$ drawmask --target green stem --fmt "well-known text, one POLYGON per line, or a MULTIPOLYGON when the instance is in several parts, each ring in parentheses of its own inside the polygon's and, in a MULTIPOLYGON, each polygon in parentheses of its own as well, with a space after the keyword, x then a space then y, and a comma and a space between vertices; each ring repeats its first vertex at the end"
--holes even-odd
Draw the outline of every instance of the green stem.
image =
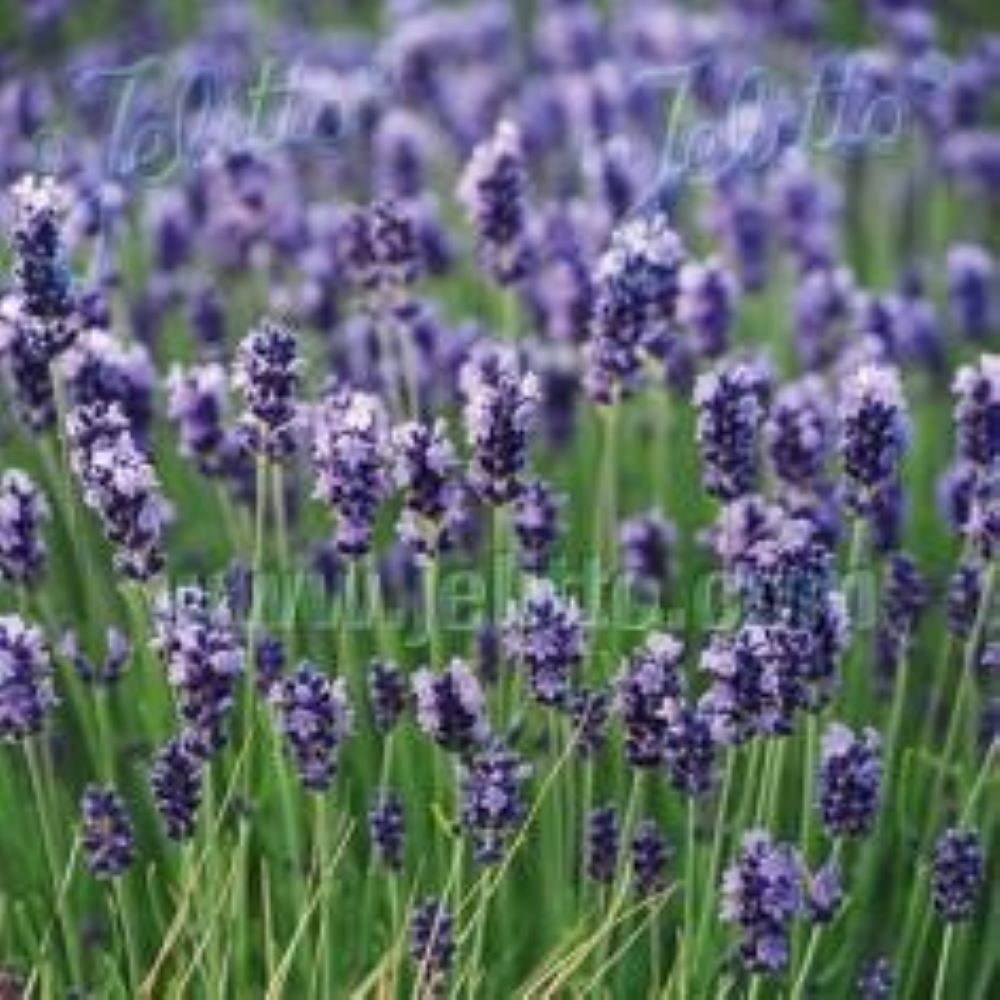
POLYGON ((934 1000, 942 1000, 946 996, 945 989, 949 960, 953 945, 956 927, 955 923, 948 923, 945 929, 937 969, 933 994, 934 1000))

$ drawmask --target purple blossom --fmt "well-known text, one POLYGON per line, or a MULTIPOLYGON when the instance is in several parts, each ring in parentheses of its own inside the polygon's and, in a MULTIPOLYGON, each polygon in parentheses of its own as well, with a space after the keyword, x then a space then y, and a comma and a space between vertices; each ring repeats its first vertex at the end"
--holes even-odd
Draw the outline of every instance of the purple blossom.
POLYGON ((806 905, 808 917, 814 923, 821 924, 830 922, 839 911, 844 898, 844 890, 840 868, 835 858, 831 857, 813 873, 809 874, 807 880, 806 905))
POLYGON ((728 347, 730 330, 734 322, 737 294, 736 282, 723 263, 714 257, 703 262, 688 262, 680 272, 677 316, 679 323, 694 336, 697 352, 703 358, 715 359, 723 355, 728 347))
POLYGON ((130 579, 147 580, 162 568, 164 561, 162 548, 165 529, 171 517, 171 508, 163 497, 156 472, 147 456, 136 444, 126 417, 117 403, 105 404, 97 402, 75 409, 68 418, 67 429, 71 465, 82 487, 85 503, 100 516, 105 534, 115 548, 115 566, 130 579))
POLYGON ((684 795, 692 797, 704 794, 711 786, 716 747, 711 718, 698 706, 689 706, 674 698, 668 698, 660 709, 665 722, 663 738, 663 758, 672 786, 684 795))
POLYGON ((406 677, 400 669, 392 664, 379 661, 375 661, 370 664, 368 676, 368 684, 369 700, 375 725, 378 731, 384 734, 389 733, 401 719, 409 704, 409 691, 406 677))
POLYGON ((948 284, 951 310, 961 334, 970 340, 982 340, 990 331, 995 313, 993 306, 992 285, 997 271, 988 251, 980 246, 962 243, 950 246, 947 257, 948 284))
POLYGON ((90 785, 85 789, 81 801, 82 827, 81 842, 87 866, 95 877, 103 879, 119 877, 130 867, 135 857, 135 836, 133 824, 122 799, 114 789, 90 785))
POLYGON ((526 178, 520 131, 517 125, 509 120, 501 120, 492 136, 475 148, 459 182, 458 196, 473 222, 478 236, 483 265, 498 282, 505 284, 516 282, 524 276, 532 260, 532 254, 526 238, 526 178))
POLYGON ((932 895, 934 907, 940 917, 947 922, 957 922, 969 920, 973 914, 986 877, 984 854, 981 837, 976 831, 950 828, 939 837, 935 845, 932 862, 932 895))
POLYGON ((697 435, 703 463, 703 481, 707 491, 726 503, 753 491, 758 474, 757 450, 759 431, 765 415, 766 400, 769 394, 769 373, 759 365, 741 362, 724 362, 712 371, 698 377, 693 398, 698 412, 697 435))
POLYGON ((184 370, 174 367, 168 379, 168 403, 167 414, 178 430, 181 454, 196 463, 203 473, 212 474, 220 472, 225 458, 224 450, 228 440, 226 425, 228 382, 225 370, 219 363, 209 363, 184 370))
POLYGON ((416 703, 417 721, 422 731, 447 751, 465 753, 484 743, 490 734, 484 693, 473 671, 462 660, 454 659, 441 673, 436 674, 427 669, 418 670, 411 679, 416 703))
POLYGON ((201 804, 203 775, 203 758, 189 750, 184 739, 174 738, 162 747, 155 756, 150 774, 150 780, 156 807, 165 825, 166 833, 171 840, 182 841, 190 839, 194 832, 198 810, 201 804))
POLYGON ((954 382, 954 390, 956 397, 955 416, 958 455, 979 472, 987 471, 1000 464, 1000 355, 981 355, 977 366, 969 365, 960 368, 954 382))
POLYGON ((396 793, 390 791, 381 794, 368 813, 368 822, 369 834, 373 849, 381 862, 391 871, 398 871, 402 868, 405 842, 405 816, 402 801, 396 793))
POLYGON ((455 955, 454 925, 452 916, 441 901, 431 898, 424 901, 413 910, 410 922, 410 953, 418 967, 416 993, 420 995, 440 996, 445 994, 455 955))
POLYGON ((878 957, 865 963, 858 978, 857 987, 859 1000, 890 1000, 895 989, 896 979, 888 959, 884 957, 878 957))
POLYGON ((684 651, 682 642, 667 633, 654 633, 627 659, 616 681, 617 700, 625 731, 625 755, 632 767, 655 768, 663 764, 666 748, 665 739, 668 722, 664 711, 666 700, 678 698, 682 689, 680 670, 684 651))
POLYGON ((817 376, 806 376, 800 380, 784 386, 777 392, 763 431, 765 447, 775 474, 786 484, 802 488, 814 487, 822 480, 835 443, 835 423, 832 403, 823 381, 817 376))
POLYGON ((154 645, 166 664, 168 682, 174 691, 188 750, 209 757, 218 751, 226 741, 226 722, 234 702, 236 684, 244 669, 241 642, 228 609, 224 604, 212 605, 208 594, 198 587, 186 586, 159 598, 153 615, 154 645))
POLYGON ((594 881, 604 885, 609 885, 614 881, 619 859, 621 835, 620 824, 617 811, 613 805, 593 809, 587 818, 586 835, 586 873, 594 881))
POLYGON ((846 483, 848 505, 857 513, 867 514, 873 509, 880 491, 896 480, 908 437, 908 419, 899 374, 891 368, 868 365, 857 370, 847 381, 839 404, 840 438, 840 451, 846 483))
POLYGON ((112 626, 106 630, 105 654, 101 662, 93 662, 80 648, 76 634, 72 631, 65 633, 58 652, 73 665, 77 675, 83 683, 109 687, 115 685, 122 677, 128 665, 132 652, 132 647, 126 635, 118 629, 112 626))
POLYGON ((677 534, 674 524, 654 510, 624 520, 619 530, 620 559, 626 579, 631 587, 645 599, 659 603, 664 599, 671 581, 677 534))
POLYGON ((774 842, 768 833, 757 829, 744 834, 740 852, 735 862, 724 873, 722 883, 722 920, 739 925, 743 935, 740 952, 744 964, 752 973, 775 973, 783 971, 788 966, 790 925, 803 910, 805 899, 805 882, 803 864, 796 850, 787 845, 774 842))
POLYGON ((469 480, 483 500, 499 506, 513 500, 521 489, 521 474, 526 464, 529 437, 535 422, 539 397, 538 381, 533 373, 523 373, 517 356, 512 349, 490 344, 475 351, 460 371, 460 384, 464 399, 464 423, 473 454, 469 480))
POLYGON ((817 791, 817 801, 825 829, 831 837, 854 837, 867 835, 872 830, 881 801, 883 771, 880 738, 875 729, 867 728, 858 736, 842 724, 832 723, 823 736, 817 791))
POLYGON ((270 693, 269 699, 304 787, 313 792, 326 792, 335 776, 340 748, 353 729, 353 711, 347 696, 346 684, 343 678, 331 679, 308 663, 302 663, 296 671, 275 684, 270 693))
POLYGON ((296 400, 300 379, 300 364, 295 336, 272 319, 265 319, 240 343, 234 367, 233 386, 243 394, 246 410, 240 421, 240 429, 246 444, 252 451, 274 461, 284 459, 294 450, 298 410, 296 400))
POLYGON ((560 527, 560 512, 565 498, 555 493, 542 481, 533 479, 525 483, 514 504, 513 527, 517 539, 520 564, 527 573, 538 574, 544 571, 558 539, 560 527))
POLYGON ((30 587, 37 583, 44 572, 47 555, 47 548, 43 534, 44 527, 50 516, 49 507, 42 492, 27 474, 17 469, 9 469, 0 476, 0 579, 13 586, 30 587))
POLYGON ((591 758, 598 754, 607 741, 612 712, 614 705, 611 691, 601 688, 593 689, 578 689, 572 692, 568 700, 567 707, 572 721, 575 751, 583 758, 591 758))
POLYGON ((0 742, 19 742, 41 732, 57 701, 53 683, 51 657, 40 628, 26 623, 19 615, 0 616, 0 742))
POLYGON ((476 860, 482 864, 494 864, 501 859, 505 841, 517 828, 526 814, 522 788, 531 770, 518 754, 498 745, 477 752, 461 770, 461 822, 473 840, 476 860))
POLYGON ((544 706, 564 705, 573 686, 574 676, 583 661, 585 651, 584 628, 579 608, 574 600, 560 597, 551 581, 532 577, 528 582, 524 596, 519 605, 512 605, 504 625, 505 648, 509 656, 527 668, 529 685, 536 700, 544 706))
POLYGON ((647 819, 637 824, 632 840, 632 870, 636 891, 642 898, 662 891, 666 884, 666 869, 668 857, 667 844, 655 820, 647 819))
POLYGON ((313 423, 312 456, 317 478, 314 496, 331 506, 337 515, 336 545, 343 556, 356 558, 370 552, 375 519, 379 508, 390 490, 390 448, 387 416, 379 398, 366 393, 345 390, 332 393, 316 408, 313 423))

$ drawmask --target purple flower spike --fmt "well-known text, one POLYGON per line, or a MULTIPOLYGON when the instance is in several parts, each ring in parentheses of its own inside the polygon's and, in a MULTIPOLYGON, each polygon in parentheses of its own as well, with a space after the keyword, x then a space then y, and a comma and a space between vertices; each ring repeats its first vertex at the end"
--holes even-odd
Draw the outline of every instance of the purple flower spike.
POLYGON ((234 368, 233 386, 243 394, 246 411, 239 424, 246 444, 252 451, 275 461, 286 458, 294 451, 297 416, 296 396, 300 379, 296 339, 292 333, 274 320, 264 319, 240 344, 234 368))
POLYGON ((316 409, 313 424, 313 460, 317 477, 314 496, 330 505, 337 515, 336 544, 342 555, 356 559, 370 551, 375 520, 379 507, 388 494, 390 486, 390 452, 387 416, 378 397, 362 392, 338 391, 327 397, 316 409))
POLYGON ((51 658, 41 629, 28 624, 17 615, 0 616, 0 739, 4 742, 19 742, 42 731, 46 721, 57 701, 53 684, 51 658))
POLYGON ((347 696, 346 684, 343 678, 331 679, 307 663, 302 663, 295 672, 278 682, 271 690, 270 701, 304 787, 312 792, 325 792, 330 786, 335 776, 340 748, 353 729, 353 711, 347 696))
POLYGON ((787 845, 775 843, 765 831, 754 830, 745 834, 737 860, 722 876, 722 920, 739 925, 743 934, 740 951, 745 966, 753 973, 775 973, 783 971, 788 966, 790 925, 803 910, 805 889, 803 864, 796 850, 787 845))
POLYGON ((955 418, 958 454, 979 473, 986 472, 1000 465, 1000 355, 982 355, 977 366, 964 366, 959 370, 954 383, 956 399, 955 418))
POLYGON ((166 664, 168 681, 174 691, 188 749, 207 758, 216 753, 226 742, 226 723, 234 701, 236 684, 244 669, 241 641, 227 607, 223 604, 212 607, 208 593, 192 585, 160 597, 154 612, 154 644, 166 664))
POLYGON ((50 516, 49 507, 41 491, 27 474, 17 469, 9 469, 0 476, 0 579, 11 585, 29 587, 37 583, 44 571, 47 554, 47 549, 43 535, 43 529, 50 516))
POLYGON ((670 585, 677 533, 674 524, 654 510, 625 520, 619 530, 620 559, 627 581, 640 597, 653 602, 662 602, 670 585))
POLYGON ((680 274, 678 320, 694 337, 698 354, 703 358, 714 359, 724 354, 728 348, 730 330, 734 321, 737 292, 736 282, 728 270, 719 260, 713 258, 703 262, 692 262, 685 265, 680 274))
POLYGON ((368 826, 372 846, 379 860, 391 871, 398 871, 402 868, 405 842, 405 816, 402 801, 398 795, 390 791, 381 795, 368 813, 368 826))
POLYGON ((571 691, 575 673, 583 661, 585 649, 583 621, 576 601, 560 597, 551 581, 533 578, 528 583, 525 595, 519 606, 512 605, 504 625, 504 639, 508 656, 526 666, 532 694, 540 704, 548 706, 564 705, 571 691))
POLYGON ((539 399, 538 381, 533 373, 523 373, 517 355, 509 348, 489 345, 474 352, 460 372, 460 385, 464 398, 464 422, 472 451, 471 484, 480 496, 490 504, 503 505, 514 499, 522 488, 521 475, 526 464, 529 438, 535 422, 539 399))
POLYGON ((147 580, 162 568, 164 561, 162 546, 165 529, 171 517, 171 508, 162 495, 157 474, 147 456, 137 445, 126 417, 118 404, 93 403, 76 409, 69 416, 67 426, 71 465, 83 489, 84 500, 100 517, 106 535, 115 548, 115 565, 122 573, 134 580, 147 580))
POLYGON ((459 184, 458 195, 476 228, 483 265, 501 285, 516 282, 526 274, 532 255, 526 238, 525 169, 519 128, 514 122, 503 119, 489 139, 475 148, 459 184))
POLYGON ((538 574, 544 571, 558 538, 560 525, 560 513, 564 498, 556 494, 540 480, 531 480, 525 484, 515 502, 513 524, 517 539, 521 566, 527 573, 538 574))
POLYGON ((849 378, 840 401, 839 411, 840 429, 840 451, 846 481, 847 503, 856 513, 867 514, 875 509, 880 493, 896 481, 908 436, 908 420, 901 382, 895 369, 870 365, 859 369, 849 378))
POLYGON ((867 835, 873 828, 880 803, 882 787, 882 766, 880 738, 875 730, 868 728, 858 735, 839 723, 833 723, 824 734, 817 789, 818 803, 824 827, 831 837, 854 837, 867 835))
POLYGON ((418 967, 417 976, 417 995, 443 996, 446 992, 455 954, 454 924, 452 916, 441 901, 432 898, 424 901, 412 913, 410 925, 410 952, 418 967))
POLYGON ((476 860, 481 864, 494 864, 501 859, 506 839, 515 831, 525 815, 525 808, 522 789, 531 769, 518 754, 502 747, 495 747, 477 753, 463 769, 461 787, 461 810, 462 824, 472 837, 476 860))
POLYGON ((419 670, 413 675, 412 684, 416 702, 417 721, 423 732, 447 751, 464 753, 484 743, 489 735, 485 698, 481 685, 473 672, 463 661, 455 659, 438 675, 426 669, 419 670))
POLYGON ((88 868, 95 877, 105 879, 119 877, 129 868, 135 858, 135 839, 134 828, 121 797, 112 789, 91 785, 85 790, 81 802, 82 826, 82 846, 88 868))
POLYGON ((680 666, 683 658, 683 645, 679 640, 665 633, 656 633, 628 658, 616 682, 618 703, 624 724, 626 757, 632 766, 642 768, 655 768, 663 763, 666 750, 665 738, 668 723, 663 710, 666 700, 679 697, 681 690, 680 666))
POLYGON ((228 441, 226 426, 228 382, 225 370, 220 364, 212 363, 183 370, 175 367, 168 379, 169 397, 167 415, 178 430, 181 454, 196 463, 201 471, 207 474, 215 474, 221 471, 225 458, 225 447, 228 441))
POLYGON ((621 833, 618 814, 614 806, 610 805, 594 809, 587 818, 586 839, 586 872, 591 879, 601 884, 608 885, 614 881, 619 859, 621 833))
POLYGON ((156 807, 165 825, 166 833, 171 840, 182 841, 190 839, 194 832, 202 796, 203 760, 189 749, 183 739, 175 738, 166 744, 155 756, 150 775, 150 780, 156 807))
POLYGON ((971 244, 956 244, 949 249, 947 260, 948 282, 951 310, 962 336, 974 340, 982 339, 989 333, 994 314, 992 294, 992 285, 996 270, 994 263, 988 251, 979 246, 971 244))
POLYGON ((766 369, 757 364, 738 362, 723 363, 714 370, 699 377, 694 390, 694 402, 698 412, 697 434, 702 456, 704 486, 710 494, 725 502, 733 501, 753 491, 758 475, 757 447, 759 431, 765 415, 765 408, 770 389, 770 376, 766 369))
POLYGON ((821 482, 835 442, 835 430, 832 402, 822 380, 817 376, 808 376, 779 389, 764 427, 764 442, 773 471, 783 482, 794 487, 811 488, 821 482))
POLYGON ((952 828, 945 831, 936 842, 932 862, 932 893, 935 910, 946 922, 958 922, 968 920, 972 917, 985 880, 985 867, 984 854, 980 835, 976 831, 952 828))

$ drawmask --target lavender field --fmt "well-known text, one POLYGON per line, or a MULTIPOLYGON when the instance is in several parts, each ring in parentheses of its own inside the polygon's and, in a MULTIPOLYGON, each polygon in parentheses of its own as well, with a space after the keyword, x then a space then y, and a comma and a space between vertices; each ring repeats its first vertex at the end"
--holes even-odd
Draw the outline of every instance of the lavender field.
POLYGON ((7 0, 0 20, 0 998, 149 998, 817 998, 1000 999, 1000 8, 991 0, 732 0, 715 3, 595 0, 254 2, 7 0))

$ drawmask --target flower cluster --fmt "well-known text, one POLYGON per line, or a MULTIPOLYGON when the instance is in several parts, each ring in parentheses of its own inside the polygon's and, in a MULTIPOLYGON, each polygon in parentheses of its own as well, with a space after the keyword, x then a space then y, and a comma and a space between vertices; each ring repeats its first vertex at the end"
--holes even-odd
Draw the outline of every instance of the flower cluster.
POLYGON ((950 922, 968 920, 972 915, 985 878, 984 854, 980 835, 975 831, 952 828, 945 831, 936 842, 932 862, 932 890, 934 907, 943 920, 950 922))
POLYGON ((122 875, 131 865, 135 856, 135 838, 134 827, 121 798, 113 789, 91 785, 86 788, 81 800, 82 827, 81 842, 88 868, 97 878, 112 878, 122 875))
POLYGON ((679 697, 681 690, 680 668, 683 657, 683 645, 674 637, 665 633, 655 633, 636 651, 629 657, 617 679, 617 697, 625 733, 625 750, 627 759, 632 766, 642 768, 654 768, 662 764, 666 750, 665 736, 668 725, 664 710, 667 700, 679 697))
POLYGON ((475 857, 481 864, 491 864, 500 860, 506 837, 516 829, 526 812, 521 790, 530 770, 517 753, 503 747, 498 746, 485 749, 475 754, 463 769, 461 789, 461 817, 463 826, 469 831, 475 846, 475 857))
POLYGON ((560 514, 563 498, 557 495, 542 481, 535 479, 525 483, 515 502, 514 508, 513 525, 517 540, 520 564, 527 573, 537 574, 544 571, 558 538, 560 525, 560 514))
POLYGON ((454 961, 455 949, 453 918, 442 902, 436 899, 427 899, 414 909, 410 925, 410 953, 418 965, 417 984, 417 995, 444 995, 454 961))
POLYGON ((574 683, 574 675, 583 660, 585 650, 583 625, 579 608, 573 599, 560 597, 551 581, 539 579, 531 579, 520 605, 511 607, 504 628, 505 645, 509 655, 527 668, 529 684, 533 695, 540 704, 548 706, 564 705, 574 683))
POLYGON ((150 774, 150 782, 156 807, 164 823, 167 836, 174 841, 188 840, 193 835, 202 798, 203 760, 197 753, 193 753, 182 738, 174 738, 162 747, 155 756, 150 774))
POLYGON ((301 663, 295 672, 285 677, 273 686, 269 699, 304 787, 313 792, 324 792, 330 787, 336 772, 339 750, 353 729, 353 714, 343 677, 333 680, 307 663, 301 663))
POLYGON ((412 683, 416 704, 417 721, 423 731, 445 750, 464 753, 485 742, 489 734, 489 730, 484 693, 475 675, 463 661, 455 659, 438 675, 425 668, 413 674, 412 683))
POLYGON ((373 847, 382 863, 391 870, 397 871, 402 867, 405 842, 405 815, 401 799, 393 791, 382 794, 368 813, 369 834, 373 847))
POLYGON ((882 767, 880 737, 875 730, 868 728, 858 735, 839 723, 833 723, 823 736, 817 793, 819 808, 824 826, 831 837, 854 837, 869 834, 874 824, 880 803, 882 787, 882 767))
POLYGON ((53 683, 51 658, 41 630, 15 615, 0 616, 0 740, 7 742, 19 742, 40 732, 57 701, 53 683))
POLYGON ((49 508, 43 494, 27 474, 17 469, 9 469, 0 476, 0 579, 15 586, 33 586, 44 572, 47 551, 42 529, 49 518, 49 508))
POLYGON ((162 548, 164 531, 171 517, 171 508, 163 497, 156 472, 147 456, 136 443, 127 419, 119 405, 96 402, 77 408, 70 414, 67 425, 72 467, 82 487, 85 503, 99 515, 106 535, 115 547, 115 564, 127 576, 136 580, 147 580, 162 568, 164 561, 162 548))
POLYGON ((651 601, 662 601, 670 584, 676 539, 676 530, 673 524, 655 510, 626 519, 619 528, 620 559, 628 583, 642 597, 651 601))

